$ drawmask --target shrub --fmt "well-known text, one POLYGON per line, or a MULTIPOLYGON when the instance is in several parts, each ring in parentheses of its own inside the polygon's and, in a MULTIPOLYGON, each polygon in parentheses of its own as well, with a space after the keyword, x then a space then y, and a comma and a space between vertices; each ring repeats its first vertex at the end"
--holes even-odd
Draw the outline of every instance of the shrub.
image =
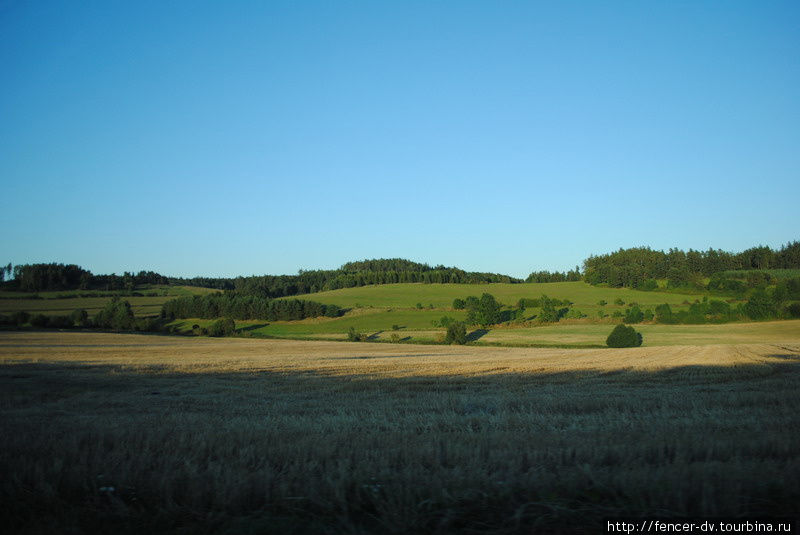
POLYGON ((625 304, 625 301, 620 298, 616 298, 614 302, 615 305, 621 306, 625 304))
POLYGON ((423 307, 422 303, 417 302, 419 303, 416 304, 416 308, 418 309, 422 309, 423 307))
POLYGON ((132 330, 135 325, 134 315, 128 301, 122 300, 115 296, 95 317, 94 321, 95 325, 101 328, 112 329, 117 331, 126 330, 132 330))
POLYGON ((232 335, 235 331, 235 323, 233 319, 229 318, 222 318, 213 322, 208 328, 208 335, 214 337, 219 337, 232 335))
POLYGON ((674 322, 673 313, 671 309, 670 305, 665 303, 661 305, 656 306, 655 311, 656 322, 660 323, 669 324, 674 322))
POLYGON ((400 330, 401 326, 397 324, 393 324, 392 326, 392 330, 395 331, 396 331, 400 330))
POLYGON ((16 311, 10 315, 10 320, 13 324, 17 326, 21 326, 29 322, 31 316, 27 312, 23 311, 16 311))
POLYGON ((800 303, 792 303, 786 307, 785 311, 787 316, 793 318, 800 318, 800 303))
POLYGON ((648 322, 649 322, 653 321, 654 317, 654 312, 650 309, 646 309, 643 314, 643 321, 648 322))
POLYGON ((332 304, 328 304, 330 305, 325 305, 324 312, 325 317, 339 317, 341 314, 341 310, 338 305, 332 304))
POLYGON ((347 335, 349 341, 354 342, 360 342, 366 340, 366 335, 361 333, 357 332, 353 326, 351 326, 348 331, 347 335))
POLYGON ((76 309, 71 313, 70 317, 75 327, 84 327, 88 326, 89 322, 88 314, 86 310, 82 309, 76 309))
POLYGON ((541 306, 541 311, 537 319, 541 322, 557 322, 561 316, 558 310, 555 309, 555 304, 556 300, 552 300, 543 294, 540 300, 541 306))
POLYGON ((606 343, 609 347, 617 348, 630 347, 637 347, 642 345, 642 335, 633 328, 622 324, 615 327, 607 338, 606 343))
POLYGON ((478 324, 482 326, 486 326, 498 323, 501 319, 500 310, 501 306, 491 294, 483 293, 480 299, 472 297, 467 298, 466 305, 469 311, 467 319, 467 323, 478 324))
POLYGON ((61 329, 69 328, 73 327, 74 323, 70 316, 49 316, 47 323, 47 327, 61 329))
POLYGON ((629 324, 639 323, 644 320, 644 315, 641 310, 638 306, 632 306, 626 310, 624 318, 624 323, 629 324))
POLYGON ((463 345, 466 341, 466 328, 464 322, 453 322, 448 326, 444 341, 447 344, 454 344, 463 345))
POLYGON ((454 318, 448 316, 444 316, 438 321, 438 325, 441 327, 448 327, 456 321, 454 318))
POLYGON ((466 304, 464 300, 459 298, 455 298, 452 304, 453 309, 457 310, 461 310, 465 308, 466 304))
POLYGON ((776 308, 773 302, 763 290, 757 290, 743 307, 744 313, 750 318, 756 320, 767 319, 775 316, 776 312, 776 308))
POLYGON ((155 332, 159 331, 161 327, 161 323, 157 318, 149 317, 143 318, 135 318, 135 330, 145 332, 155 332))
POLYGON ((654 279, 647 279, 639 285, 638 289, 645 291, 652 291, 658 289, 658 282, 654 279))
POLYGON ((32 326, 40 328, 47 327, 48 323, 48 317, 43 314, 35 314, 30 318, 30 322, 32 326))
POLYGON ((602 307, 607 305, 607 301, 603 300, 600 300, 598 303, 598 305, 602 307))

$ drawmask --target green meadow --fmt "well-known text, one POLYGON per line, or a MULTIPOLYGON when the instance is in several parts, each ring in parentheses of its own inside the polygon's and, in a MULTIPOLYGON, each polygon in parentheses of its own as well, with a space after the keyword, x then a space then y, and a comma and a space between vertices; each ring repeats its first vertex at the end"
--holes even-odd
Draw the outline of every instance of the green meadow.
POLYGON ((686 301, 693 302, 699 295, 674 293, 640 291, 624 288, 612 288, 592 286, 583 282, 560 282, 556 283, 533 283, 511 284, 498 283, 486 284, 438 284, 406 283, 356 287, 304 295, 297 297, 327 304, 336 304, 345 308, 370 306, 377 307, 414 307, 418 304, 443 308, 450 308, 454 299, 490 293, 503 305, 515 305, 520 298, 537 298, 544 294, 551 298, 568 299, 574 303, 574 307, 579 309, 596 310, 601 307, 597 304, 601 299, 608 302, 605 308, 614 310, 613 300, 620 298, 627 303, 636 302, 641 306, 653 306, 664 303, 677 306, 686 301))
MULTIPOLYGON (((336 318, 315 318, 296 321, 236 321, 238 332, 242 336, 312 339, 344 340, 351 328, 366 335, 370 341, 385 342, 432 343, 441 341, 444 331, 437 323, 444 316, 464 321, 467 312, 452 309, 452 299, 489 292, 505 305, 512 306, 521 298, 534 298, 543 295, 573 301, 572 308, 588 315, 581 319, 563 319, 555 324, 538 325, 534 322, 496 326, 491 328, 470 330, 468 338, 473 345, 537 346, 546 347, 604 347, 606 338, 618 319, 610 317, 616 311, 624 311, 628 303, 634 302, 644 309, 668 302, 677 311, 704 296, 590 286, 582 282, 505 284, 466 285, 462 284, 394 284, 353 288, 304 295, 298 297, 328 304, 338 304, 348 310, 343 316, 336 318), (597 315, 601 309, 609 316, 602 320, 597 315), (625 301, 623 305, 613 304, 618 299, 625 301), (602 299, 608 303, 604 307, 598 304, 602 299)), ((794 343, 800 340, 800 321, 783 321, 693 325, 640 324, 635 327, 644 335, 644 346, 697 345, 745 343, 794 343)), ((170 326, 176 333, 191 334, 193 325, 206 328, 213 320, 187 319, 174 321, 170 326)), ((528 309, 526 317, 535 315, 539 309, 528 309)))
POLYGON ((147 316, 160 314, 162 303, 174 298, 189 295, 203 295, 218 291, 207 288, 187 286, 146 285, 135 288, 134 292, 114 291, 90 290, 49 291, 33 294, 29 292, 0 291, 0 314, 10 314, 17 311, 24 311, 31 314, 58 315, 68 315, 76 309, 84 309, 91 315, 103 309, 108 302, 115 296, 128 301, 136 316, 147 316))

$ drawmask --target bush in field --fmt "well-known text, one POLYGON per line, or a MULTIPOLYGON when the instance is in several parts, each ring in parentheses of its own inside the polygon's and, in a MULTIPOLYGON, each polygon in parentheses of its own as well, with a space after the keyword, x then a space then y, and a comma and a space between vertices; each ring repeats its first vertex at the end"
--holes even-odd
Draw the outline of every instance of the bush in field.
POLYGON ((637 347, 642 345, 642 335, 633 328, 622 324, 615 327, 607 338, 606 343, 609 347, 615 348, 632 347, 637 347))
POLYGON ((468 312, 467 322, 484 326, 495 324, 500 321, 500 310, 501 306, 491 294, 485 293, 479 299, 472 297, 467 298, 466 305, 468 312))
POLYGON ((434 322, 435 326, 444 327, 448 327, 456 321, 454 318, 447 316, 442 316, 438 322, 435 319, 434 322))
POLYGON ((30 316, 27 312, 23 311, 16 311, 10 315, 10 322, 19 327, 29 322, 30 316))
POLYGON ((743 310, 746 315, 750 318, 756 320, 767 319, 776 316, 776 308, 774 302, 769 297, 764 290, 757 290, 744 305, 743 310))
POLYGON ((625 304, 625 301, 620 298, 616 298, 614 302, 615 305, 621 306, 625 304))
POLYGON ((632 306, 626 310, 625 316, 623 321, 627 324, 631 324, 638 323, 642 322, 644 318, 644 314, 638 306, 632 306))
POLYGON ((72 328, 74 325, 74 323, 70 316, 49 316, 47 323, 47 327, 52 328, 63 329, 72 328))
POLYGON ((348 341, 355 342, 361 342, 366 340, 366 335, 362 333, 357 332, 353 326, 351 326, 348 331, 348 341))
POLYGON ((792 303, 786 307, 785 312, 788 317, 793 318, 800 318, 800 303, 792 303))
POLYGON ((89 319, 87 311, 83 309, 76 309, 71 313, 70 318, 74 326, 79 327, 85 327, 89 326, 89 319))
POLYGON ((658 289, 658 282, 654 279, 647 279, 641 283, 637 288, 644 291, 652 291, 658 289))
POLYGON ((598 303, 598 305, 602 307, 607 305, 607 301, 603 300, 600 300, 598 303))
POLYGON ((555 307, 555 300, 550 300, 547 296, 543 295, 540 299, 541 311, 537 319, 541 322, 546 322, 550 323, 559 321, 560 316, 559 311, 555 307))
POLYGON ((447 344, 454 344, 463 345, 466 341, 466 328, 464 322, 453 322, 448 327, 444 342, 447 344))
POLYGON ((466 308, 466 304, 464 300, 459 298, 455 298, 452 304, 453 309, 458 310, 462 310, 466 308))
POLYGON ((327 317, 338 317, 342 314, 340 307, 334 304, 329 304, 324 306, 324 315, 327 317))
POLYGON ((30 317, 30 322, 33 327, 43 328, 48 326, 48 317, 43 314, 36 314, 30 317))
POLYGON ((215 321, 208 326, 208 335, 214 337, 231 336, 235 331, 235 323, 233 319, 229 318, 222 318, 215 321))
POLYGON ((674 318, 672 310, 669 304, 664 304, 656 306, 655 311, 655 317, 657 322, 667 324, 674 323, 674 318))
POLYGON ((97 313, 94 319, 94 324, 98 327, 118 331, 129 330, 133 330, 135 326, 135 319, 129 302, 125 300, 121 300, 115 296, 101 311, 97 313))

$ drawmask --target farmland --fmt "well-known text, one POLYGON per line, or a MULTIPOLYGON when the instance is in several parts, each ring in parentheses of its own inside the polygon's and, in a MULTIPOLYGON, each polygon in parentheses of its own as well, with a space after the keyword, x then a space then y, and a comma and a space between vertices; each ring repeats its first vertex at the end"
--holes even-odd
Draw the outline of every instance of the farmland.
MULTIPOLYGON (((490 293, 506 306, 514 305, 521 298, 536 298, 543 295, 573 302, 572 308, 581 312, 586 318, 545 325, 507 325, 473 330, 470 339, 473 344, 577 347, 602 346, 616 320, 608 316, 625 311, 626 305, 635 302, 644 310, 666 302, 675 310, 687 309, 689 303, 701 299, 703 295, 643 291, 593 286, 580 282, 470 285, 466 284, 390 284, 344 289, 304 295, 299 298, 346 307, 348 311, 343 317, 270 322, 242 321, 237 323, 243 335, 288 338, 303 338, 344 339, 350 327, 376 341, 396 340, 414 343, 432 343, 440 340, 444 331, 434 325, 444 315, 463 322, 466 311, 452 309, 453 299, 490 293), (600 310, 606 315, 605 320, 598 317, 600 310)), ((774 342, 797 339, 800 334, 800 322, 792 320, 780 322, 738 323, 719 325, 640 325, 646 345, 659 345, 774 342)), ((177 320, 171 325, 177 332, 190 333, 193 325, 206 326, 209 320, 177 320)), ((526 317, 533 317, 539 310, 530 308, 526 317)))
POLYGON ((575 303, 575 307, 590 312, 600 308, 598 304, 599 300, 605 300, 613 306, 614 299, 623 299, 626 303, 635 301, 644 306, 653 306, 663 303, 679 306, 685 300, 694 301, 698 295, 640 291, 624 288, 611 288, 594 286, 581 282, 557 282, 559 283, 489 284, 388 284, 343 289, 304 295, 298 297, 310 299, 326 304, 331 303, 344 307, 372 306, 377 307, 414 307, 419 303, 425 306, 433 305, 438 308, 450 308, 455 298, 464 298, 470 295, 479 296, 483 293, 491 293, 504 305, 515 305, 520 298, 537 298, 544 294, 550 297, 561 299, 568 299, 575 303))
POLYGON ((0 291, 0 314, 8 314, 18 311, 24 311, 31 314, 66 315, 77 309, 85 309, 90 315, 98 312, 116 295, 128 301, 137 316, 159 315, 163 303, 176 297, 188 295, 203 295, 216 291, 211 289, 186 286, 152 286, 138 287, 135 292, 106 292, 94 290, 49 291, 32 294, 28 292, 0 291))
POLYGON ((247 527, 251 532, 332 533, 529 533, 533 530, 599 532, 602 518, 615 515, 704 516, 769 516, 794 514, 800 494, 800 454, 797 382, 800 378, 800 342, 620 349, 527 349, 268 340, 189 338, 125 334, 0 332, 0 416, 4 430, 0 442, 4 525, 17 532, 74 531, 236 533, 247 527))

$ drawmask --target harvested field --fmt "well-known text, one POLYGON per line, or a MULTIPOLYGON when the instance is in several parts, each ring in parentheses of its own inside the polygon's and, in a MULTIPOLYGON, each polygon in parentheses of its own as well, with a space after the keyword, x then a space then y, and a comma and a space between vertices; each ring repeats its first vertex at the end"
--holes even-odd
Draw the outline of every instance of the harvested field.
POLYGON ((800 497, 800 391, 800 344, 764 344, 646 347, 630 349, 539 349, 332 343, 307 341, 185 338, 166 336, 31 332, 0 334, 0 468, 4 524, 19 532, 111 529, 120 532, 185 530, 194 533, 278 532, 283 533, 529 533, 533 530, 597 533, 604 517, 626 515, 776 516, 796 514, 800 497))

